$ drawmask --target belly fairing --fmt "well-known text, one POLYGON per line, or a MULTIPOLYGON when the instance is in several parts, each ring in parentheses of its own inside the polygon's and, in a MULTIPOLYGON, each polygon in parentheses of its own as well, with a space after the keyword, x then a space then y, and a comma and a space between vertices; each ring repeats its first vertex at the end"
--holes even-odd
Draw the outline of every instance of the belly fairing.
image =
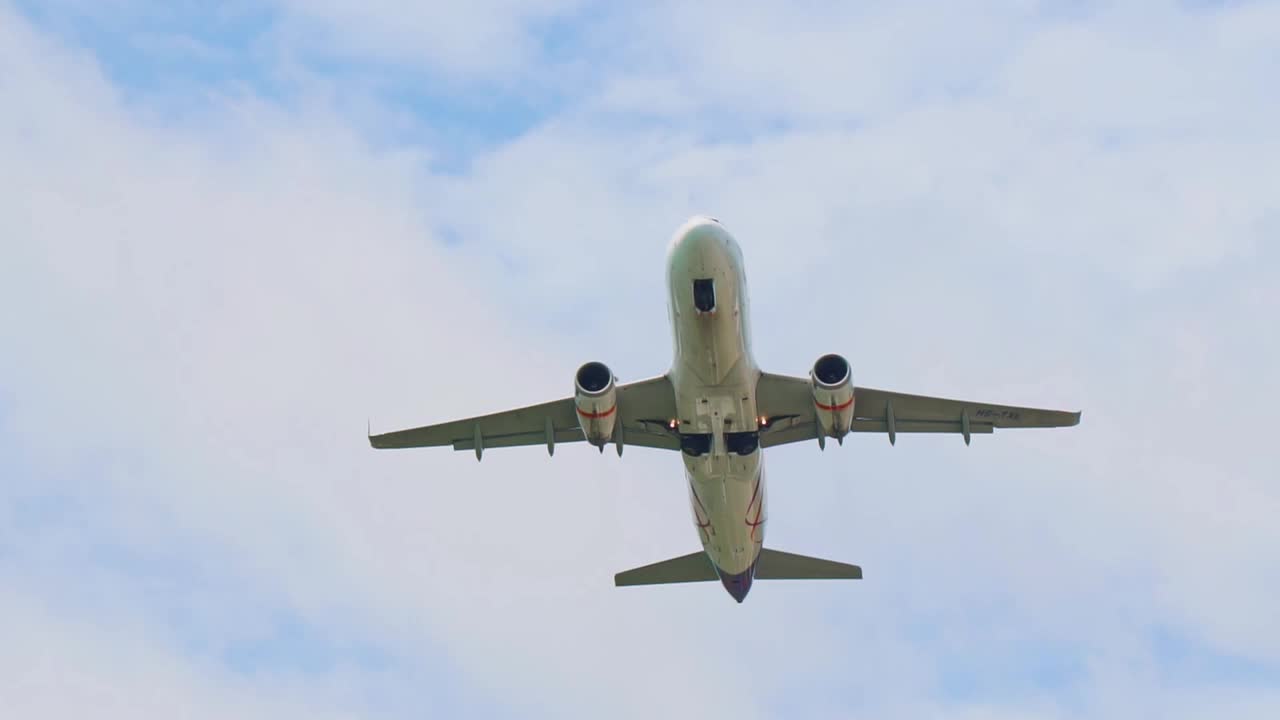
POLYGON ((759 450, 747 456, 720 455, 686 459, 686 470, 695 525, 703 547, 722 574, 739 574, 749 570, 758 556, 763 541, 766 522, 766 492, 761 454, 759 450))

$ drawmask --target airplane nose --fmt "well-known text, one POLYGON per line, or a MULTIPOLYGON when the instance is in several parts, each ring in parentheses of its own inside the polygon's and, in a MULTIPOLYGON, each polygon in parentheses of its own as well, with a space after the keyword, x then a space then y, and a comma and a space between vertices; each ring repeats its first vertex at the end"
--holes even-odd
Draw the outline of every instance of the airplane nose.
POLYGON ((675 233, 671 241, 670 254, 673 258, 678 255, 692 256, 718 253, 723 250, 725 232, 720 224, 713 219, 703 216, 695 216, 684 223, 675 233))

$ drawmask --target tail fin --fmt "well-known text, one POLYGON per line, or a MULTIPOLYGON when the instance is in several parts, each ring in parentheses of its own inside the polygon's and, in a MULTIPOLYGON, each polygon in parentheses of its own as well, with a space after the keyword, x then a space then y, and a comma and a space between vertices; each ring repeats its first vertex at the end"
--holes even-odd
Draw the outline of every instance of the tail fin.
POLYGON ((763 548, 757 562, 754 577, 761 580, 788 579, 862 579, 862 571, 859 566, 763 548))
POLYGON ((719 576, 706 553, 700 551, 691 554, 621 572, 615 575, 615 586, 625 586, 682 583, 719 580, 719 576))

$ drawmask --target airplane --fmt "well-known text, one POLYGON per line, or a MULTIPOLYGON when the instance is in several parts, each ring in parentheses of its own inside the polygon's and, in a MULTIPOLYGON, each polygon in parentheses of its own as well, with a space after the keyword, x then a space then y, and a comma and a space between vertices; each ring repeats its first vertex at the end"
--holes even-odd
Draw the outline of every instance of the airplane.
POLYGON ((615 587, 717 581, 741 604, 757 579, 861 579, 860 566, 773 550, 763 546, 767 517, 763 449, 784 444, 813 441, 823 450, 830 438, 842 445, 847 433, 883 433, 893 445, 899 433, 959 433, 967 446, 973 434, 991 433, 997 428, 1046 428, 1078 425, 1081 413, 944 399, 854 386, 848 359, 835 353, 819 356, 806 378, 762 372, 752 356, 746 279, 741 248, 719 219, 698 215, 679 226, 669 245, 666 270, 668 309, 675 349, 671 370, 660 376, 622 384, 606 364, 593 360, 576 369, 573 396, 536 405, 444 423, 368 436, 373 448, 444 446, 473 451, 478 461, 486 450, 543 444, 551 455, 559 443, 586 442, 602 451, 611 443, 620 457, 626 445, 678 451, 684 463, 692 514, 703 550, 615 574, 615 587))

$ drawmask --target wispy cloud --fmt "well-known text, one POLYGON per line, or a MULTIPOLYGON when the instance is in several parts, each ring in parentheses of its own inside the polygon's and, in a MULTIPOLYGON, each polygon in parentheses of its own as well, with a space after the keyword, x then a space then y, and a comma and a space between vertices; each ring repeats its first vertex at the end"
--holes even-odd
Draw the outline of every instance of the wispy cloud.
POLYGON ((1276 102, 1266 91, 1276 9, 1262 2, 1221 9, 1002 6, 964 14, 915 6, 809 6, 808 13, 663 5, 644 15, 580 4, 526 4, 446 13, 324 3, 235 4, 225 11, 61 4, 0 11, 0 416, 0 610, 13 629, 0 694, 34 717, 99 713, 224 715, 759 715, 782 714, 1011 717, 1275 715, 1280 629, 1269 606, 1280 583, 1269 415, 1275 400, 1276 218, 1276 102), (562 396, 578 363, 603 358, 627 379, 660 372, 671 358, 661 287, 666 235, 692 211, 717 212, 745 245, 758 357, 773 371, 801 373, 821 351, 845 352, 861 385, 1085 409, 1085 424, 1066 432, 1003 432, 967 448, 946 438, 857 438, 836 452, 794 446, 771 452, 771 545, 861 562, 868 578, 858 585, 762 585, 741 608, 706 586, 618 592, 610 573, 693 548, 679 464, 662 453, 502 453, 373 453, 361 436, 367 416, 382 430, 562 396))

